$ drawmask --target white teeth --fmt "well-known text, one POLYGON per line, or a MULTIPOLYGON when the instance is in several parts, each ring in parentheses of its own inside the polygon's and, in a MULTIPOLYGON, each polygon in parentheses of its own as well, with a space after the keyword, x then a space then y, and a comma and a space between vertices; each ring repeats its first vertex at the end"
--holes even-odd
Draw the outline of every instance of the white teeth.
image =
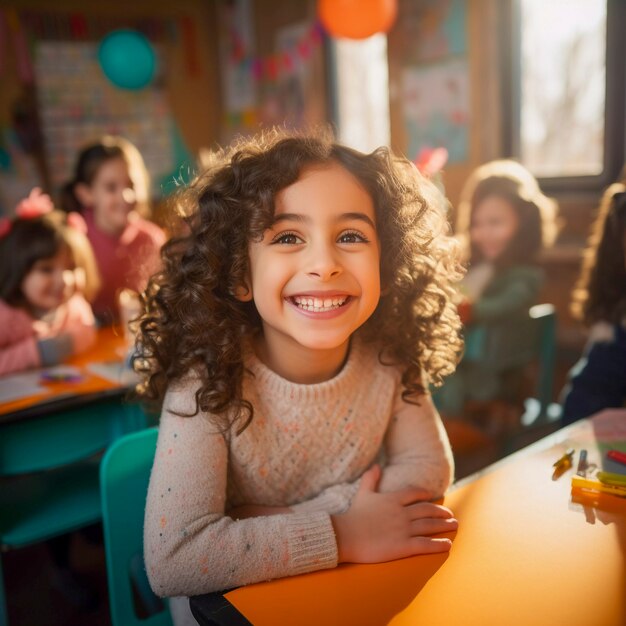
POLYGON ((294 296, 292 299, 294 303, 304 310, 315 312, 324 312, 336 309, 343 305, 346 301, 348 297, 320 298, 314 298, 298 296, 294 296))

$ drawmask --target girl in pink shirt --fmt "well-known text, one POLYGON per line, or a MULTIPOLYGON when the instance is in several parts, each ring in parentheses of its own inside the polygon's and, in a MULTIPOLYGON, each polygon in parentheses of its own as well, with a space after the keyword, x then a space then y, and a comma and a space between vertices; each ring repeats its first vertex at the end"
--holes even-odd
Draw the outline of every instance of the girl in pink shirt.
POLYGON ((83 232, 85 224, 78 214, 67 214, 54 210, 49 196, 42 194, 37 188, 16 208, 16 217, 11 220, 5 218, 0 223, 0 375, 31 368, 52 365, 88 348, 95 339, 94 316, 82 292, 94 293, 93 274, 89 267, 89 259, 93 263, 93 255, 83 232), (86 284, 85 277, 90 279, 86 284))
POLYGON ((158 270, 160 249, 165 240, 165 235, 159 227, 143 217, 149 213, 148 200, 148 179, 146 169, 139 151, 124 138, 107 136, 83 149, 78 156, 74 177, 65 187, 62 200, 63 207, 69 211, 77 211, 84 216, 87 227, 87 235, 94 251, 103 286, 92 304, 96 317, 105 324, 118 320, 117 298, 122 289, 131 289, 137 292, 143 291, 151 274, 158 270))

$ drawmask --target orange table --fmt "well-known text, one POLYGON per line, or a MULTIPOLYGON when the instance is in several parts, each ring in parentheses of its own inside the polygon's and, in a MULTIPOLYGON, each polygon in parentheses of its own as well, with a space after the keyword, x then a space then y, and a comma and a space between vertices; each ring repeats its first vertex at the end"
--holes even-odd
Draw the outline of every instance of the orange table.
MULTIPOLYGON (((552 464, 569 447, 588 449, 589 460, 599 462, 603 453, 598 448, 598 432, 607 425, 601 419, 586 420, 559 431, 464 482, 444 499, 460 521, 450 554, 421 556, 383 564, 367 565, 343 565, 335 569, 243 587, 225 594, 225 598, 255 626, 333 626, 362 626, 435 624, 439 626, 562 626, 624 626, 626 622, 626 500, 606 495, 602 500, 586 499, 582 504, 572 501, 569 470, 556 481, 552 481, 552 464)), ((625 429, 620 445, 626 443, 626 410, 617 415, 625 429)), ((202 605, 202 596, 191 600, 194 611, 202 605)))
POLYGON ((76 367, 81 371, 82 380, 74 382, 53 382, 45 383, 41 393, 9 402, 2 402, 0 397, 0 422, 6 422, 36 413, 40 414, 48 408, 58 408, 59 401, 74 400, 86 401, 91 398, 98 397, 106 397, 123 394, 127 387, 119 382, 115 382, 97 375, 88 370, 89 364, 105 362, 122 362, 126 346, 123 334, 118 328, 108 327, 99 329, 96 344, 89 350, 68 360, 64 364, 76 367))

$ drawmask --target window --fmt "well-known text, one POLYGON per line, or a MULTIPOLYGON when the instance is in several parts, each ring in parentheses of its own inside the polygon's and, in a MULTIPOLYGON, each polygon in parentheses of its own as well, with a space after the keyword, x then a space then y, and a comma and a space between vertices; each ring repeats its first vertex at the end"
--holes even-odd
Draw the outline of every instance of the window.
POLYGON ((511 154, 521 160, 542 182, 543 187, 552 191, 562 189, 598 189, 613 181, 618 175, 624 160, 624 68, 623 33, 625 28, 626 4, 620 0, 513 0, 512 65, 512 111, 509 129, 511 154))

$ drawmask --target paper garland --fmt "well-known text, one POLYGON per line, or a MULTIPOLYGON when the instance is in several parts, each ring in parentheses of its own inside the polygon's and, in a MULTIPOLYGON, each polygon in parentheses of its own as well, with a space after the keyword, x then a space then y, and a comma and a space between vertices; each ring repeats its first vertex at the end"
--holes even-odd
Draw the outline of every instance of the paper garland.
POLYGON ((247 55, 243 45, 236 32, 231 32, 231 60, 239 64, 249 71, 252 78, 257 81, 266 80, 274 82, 284 75, 294 73, 302 63, 307 62, 315 50, 322 43, 324 32, 323 28, 319 22, 314 22, 299 41, 288 50, 262 57, 247 55))

